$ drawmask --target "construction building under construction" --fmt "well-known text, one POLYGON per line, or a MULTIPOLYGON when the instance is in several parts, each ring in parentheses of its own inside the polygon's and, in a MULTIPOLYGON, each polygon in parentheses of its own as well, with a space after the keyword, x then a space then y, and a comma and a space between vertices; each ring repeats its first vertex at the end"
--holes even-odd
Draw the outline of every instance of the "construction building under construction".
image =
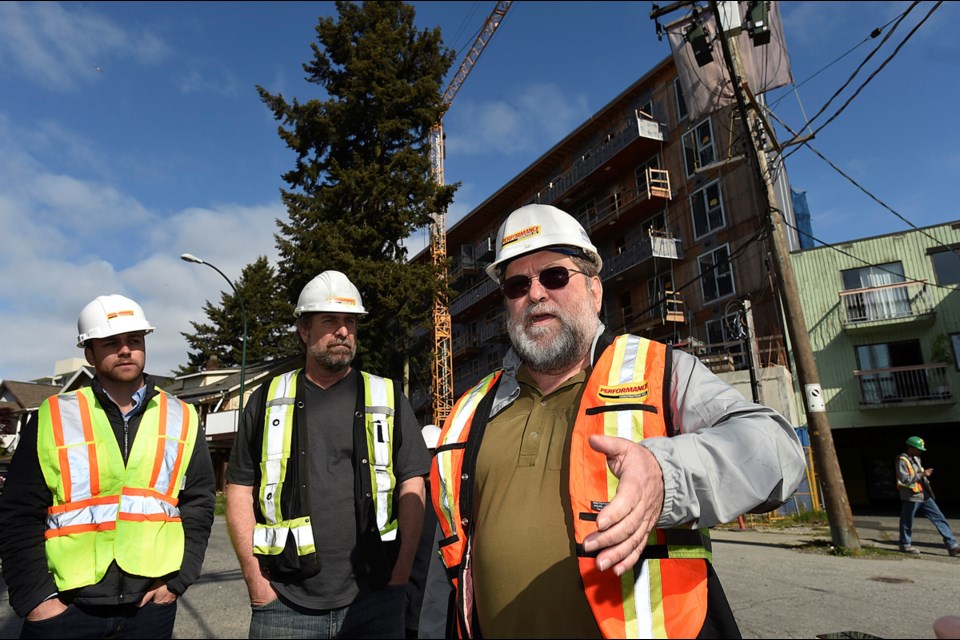
MULTIPOLYGON (((749 372, 754 397, 790 416, 795 414, 782 324, 766 234, 767 212, 763 189, 747 156, 749 141, 743 125, 730 106, 693 121, 689 115, 673 57, 666 58, 446 231, 449 271, 454 399, 500 364, 508 345, 502 294, 482 269, 494 259, 496 233, 503 219, 516 208, 531 203, 552 204, 574 215, 584 226, 603 258, 603 322, 612 331, 633 333, 689 349, 718 373, 749 372), (764 369, 773 366, 788 378, 777 393, 782 402, 763 397, 764 369)), ((777 155, 773 154, 775 192, 783 195, 777 204, 789 226, 794 225, 789 186, 777 155)), ((430 399, 425 391, 413 390, 413 400, 418 412, 430 419, 430 399)), ((790 248, 797 248, 796 233, 790 229, 790 248)))

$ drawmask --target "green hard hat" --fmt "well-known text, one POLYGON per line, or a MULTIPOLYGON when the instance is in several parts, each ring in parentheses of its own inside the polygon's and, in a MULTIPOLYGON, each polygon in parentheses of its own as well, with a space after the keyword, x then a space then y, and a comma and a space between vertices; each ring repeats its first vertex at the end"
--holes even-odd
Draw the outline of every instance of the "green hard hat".
POLYGON ((906 444, 910 447, 912 447, 922 452, 926 452, 925 444, 923 439, 917 436, 913 436, 906 439, 906 444))

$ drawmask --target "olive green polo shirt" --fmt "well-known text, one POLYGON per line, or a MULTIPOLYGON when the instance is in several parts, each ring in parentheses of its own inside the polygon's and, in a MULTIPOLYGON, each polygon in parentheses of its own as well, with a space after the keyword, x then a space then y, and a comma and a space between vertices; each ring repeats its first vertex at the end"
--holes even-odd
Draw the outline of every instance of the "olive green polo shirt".
POLYGON ((482 636, 492 638, 552 637, 557 638, 597 638, 601 635, 583 591, 575 549, 568 483, 570 440, 578 406, 589 370, 575 375, 550 394, 543 397, 524 366, 520 368, 518 379, 521 394, 511 405, 488 422, 481 446, 475 474, 475 531, 473 549, 474 586, 482 636))

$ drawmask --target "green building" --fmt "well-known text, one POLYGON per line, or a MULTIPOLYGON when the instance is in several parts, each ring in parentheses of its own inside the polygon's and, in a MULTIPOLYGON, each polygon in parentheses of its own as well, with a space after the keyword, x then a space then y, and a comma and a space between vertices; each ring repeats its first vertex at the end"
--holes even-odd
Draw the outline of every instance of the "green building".
MULTIPOLYGON (((792 256, 803 309, 820 378, 827 413, 848 497, 852 506, 885 507, 898 502, 893 467, 907 437, 917 435, 925 439, 928 451, 923 457, 924 466, 935 468, 931 483, 940 506, 960 508, 960 466, 955 463, 960 447, 960 304, 960 221, 794 252, 792 256)), ((798 415, 804 416, 801 393, 797 391, 798 415)))

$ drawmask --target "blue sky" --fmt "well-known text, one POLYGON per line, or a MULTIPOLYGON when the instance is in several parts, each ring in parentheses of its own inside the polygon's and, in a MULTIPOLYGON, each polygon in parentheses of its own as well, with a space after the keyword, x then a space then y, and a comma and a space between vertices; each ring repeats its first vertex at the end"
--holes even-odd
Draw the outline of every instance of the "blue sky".
MULTIPOLYGON (((157 330, 148 340, 148 371, 164 375, 186 360, 187 346, 179 332, 190 330, 189 320, 206 321, 200 308, 229 285, 211 269, 179 260, 186 251, 213 263, 233 279, 261 254, 275 262, 275 220, 287 216, 279 201, 281 177, 295 159, 276 135, 276 123, 258 98, 254 85, 303 101, 317 96, 315 87, 302 80, 318 16, 335 14, 333 3, 3 2, 0 6, 0 332, 3 343, 0 379, 25 380, 53 374, 54 361, 83 355, 75 346, 75 319, 84 305, 99 293, 122 293, 140 301, 157 330)), ((447 221, 453 224, 670 53, 667 40, 657 41, 649 2, 539 2, 516 1, 464 84, 444 120, 447 137, 446 181, 463 183, 447 221)), ((951 115, 958 101, 960 5, 943 3, 835 121, 818 133, 812 146, 916 227, 960 219, 955 196, 947 187, 960 175, 960 148, 951 115)), ((796 85, 771 93, 778 116, 796 130, 842 85, 880 39, 856 46, 910 6, 905 2, 783 2, 784 31, 796 85)), ((798 150, 785 162, 792 185, 807 192, 816 238, 832 243, 911 228, 806 150, 798 150)), ((496 2, 414 2, 420 28, 441 27, 446 45, 461 50, 468 47, 496 2)), ((819 121, 822 125, 935 4, 923 1, 819 121)), ((426 244, 425 232, 409 239, 414 249, 426 244)))

